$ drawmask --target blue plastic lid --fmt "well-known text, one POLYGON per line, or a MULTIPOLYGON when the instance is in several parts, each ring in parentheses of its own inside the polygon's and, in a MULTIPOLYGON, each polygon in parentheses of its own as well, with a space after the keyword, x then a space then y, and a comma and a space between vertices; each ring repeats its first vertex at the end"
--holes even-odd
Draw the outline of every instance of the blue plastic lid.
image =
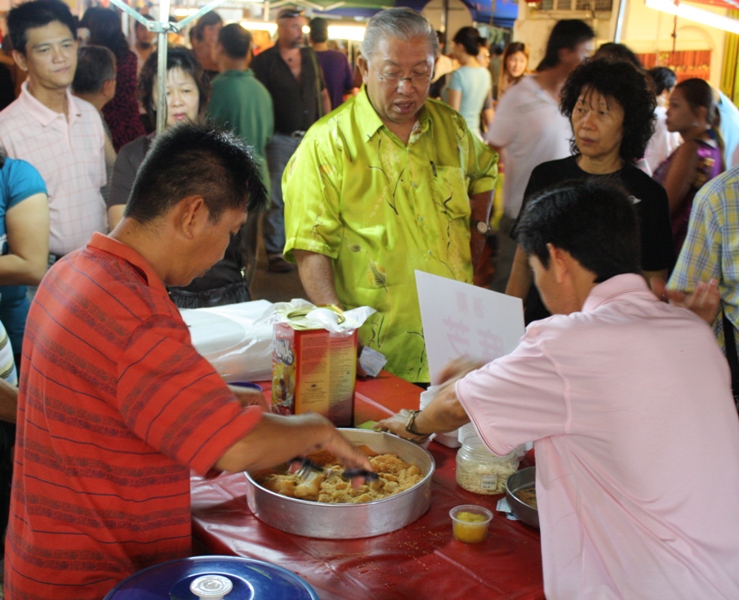
POLYGON ((193 581, 204 575, 220 575, 228 578, 233 585, 232 589, 222 600, 319 600, 318 596, 306 581, 284 568, 265 562, 247 558, 223 556, 201 556, 167 562, 147 568, 129 577, 121 582, 105 596, 104 600, 198 600, 197 596, 190 591, 190 586, 193 581))

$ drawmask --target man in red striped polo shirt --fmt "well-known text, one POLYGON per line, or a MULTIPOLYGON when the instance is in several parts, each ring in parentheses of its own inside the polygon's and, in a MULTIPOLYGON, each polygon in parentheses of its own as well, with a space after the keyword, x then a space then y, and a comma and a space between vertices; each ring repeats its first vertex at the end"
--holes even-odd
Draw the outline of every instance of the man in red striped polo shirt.
POLYGON ((30 311, 23 350, 24 366, 20 387, 16 459, 5 562, 5 593, 8 600, 43 599, 98 600, 121 579, 151 564, 188 556, 191 550, 189 474, 265 468, 317 448, 327 449, 354 466, 371 466, 326 420, 316 415, 284 417, 263 413, 259 406, 243 406, 209 364, 192 347, 188 330, 167 294, 165 285, 184 286, 222 257, 231 236, 246 222, 247 210, 258 210, 266 199, 257 166, 237 138, 200 125, 186 124, 174 127, 156 140, 139 172, 121 223, 108 237, 96 233, 85 249, 68 254, 49 271, 41 284, 30 311))

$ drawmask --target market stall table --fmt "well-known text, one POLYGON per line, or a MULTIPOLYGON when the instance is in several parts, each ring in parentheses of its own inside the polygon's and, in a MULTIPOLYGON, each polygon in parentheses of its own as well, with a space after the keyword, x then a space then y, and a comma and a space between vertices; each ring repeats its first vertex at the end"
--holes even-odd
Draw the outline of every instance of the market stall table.
MULTIPOLYGON (((465 544, 453 538, 449 510, 460 504, 479 504, 493 511, 501 496, 483 496, 467 492, 455 483, 455 451, 432 441, 428 448, 437 463, 433 480, 431 509, 416 522, 398 531, 377 537, 354 540, 323 540, 288 534, 264 524, 251 514, 246 503, 246 482, 243 474, 233 474, 206 481, 198 477, 192 478, 192 506, 195 543, 198 551, 255 558, 277 564, 301 576, 312 585, 322 600, 469 599, 539 600, 544 599, 539 532, 519 522, 507 520, 503 514, 495 512, 487 541, 477 544, 465 544)), ((420 389, 385 372, 379 378, 357 382, 355 398, 355 424, 382 418, 404 408, 417 408, 420 389)), ((268 395, 270 384, 263 384, 268 395)))

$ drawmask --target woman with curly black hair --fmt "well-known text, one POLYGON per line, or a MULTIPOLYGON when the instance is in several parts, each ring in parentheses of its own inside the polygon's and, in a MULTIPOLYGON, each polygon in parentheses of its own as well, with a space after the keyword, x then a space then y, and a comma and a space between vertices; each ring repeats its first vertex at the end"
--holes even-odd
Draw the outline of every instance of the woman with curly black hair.
MULTIPOLYGON (((674 261, 674 255, 668 198, 664 188, 635 166, 636 161, 642 158, 654 128, 654 110, 656 103, 654 92, 644 72, 627 62, 599 59, 584 63, 571 74, 562 90, 560 110, 571 122, 573 137, 571 144, 573 155, 565 159, 543 163, 534 169, 527 187, 524 201, 549 187, 569 180, 602 179, 619 182, 633 199, 640 217, 642 271, 647 280, 653 276, 665 278, 674 261)), ((524 299, 526 323, 550 316, 536 290, 525 253, 518 247, 506 293, 524 299)))

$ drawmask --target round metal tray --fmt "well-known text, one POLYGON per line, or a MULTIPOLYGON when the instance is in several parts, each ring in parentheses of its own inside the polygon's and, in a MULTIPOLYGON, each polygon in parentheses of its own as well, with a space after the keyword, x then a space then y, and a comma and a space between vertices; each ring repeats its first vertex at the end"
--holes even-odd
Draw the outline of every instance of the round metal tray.
POLYGON ((303 536, 327 539, 351 539, 376 536, 400 529, 420 518, 429 508, 431 500, 431 482, 435 466, 434 460, 430 453, 416 444, 390 434, 359 429, 341 429, 342 434, 356 445, 365 444, 376 452, 397 454, 401 459, 419 467, 424 475, 423 480, 410 489, 377 501, 358 504, 327 504, 286 497, 263 488, 247 473, 247 503, 253 514, 267 524, 283 531, 303 536))
POLYGON ((536 467, 528 467, 520 470, 510 476, 507 481, 506 486, 506 494, 510 508, 514 515, 524 523, 533 527, 539 528, 539 517, 537 509, 525 503, 515 496, 514 492, 522 488, 530 487, 535 485, 536 475, 536 467))

